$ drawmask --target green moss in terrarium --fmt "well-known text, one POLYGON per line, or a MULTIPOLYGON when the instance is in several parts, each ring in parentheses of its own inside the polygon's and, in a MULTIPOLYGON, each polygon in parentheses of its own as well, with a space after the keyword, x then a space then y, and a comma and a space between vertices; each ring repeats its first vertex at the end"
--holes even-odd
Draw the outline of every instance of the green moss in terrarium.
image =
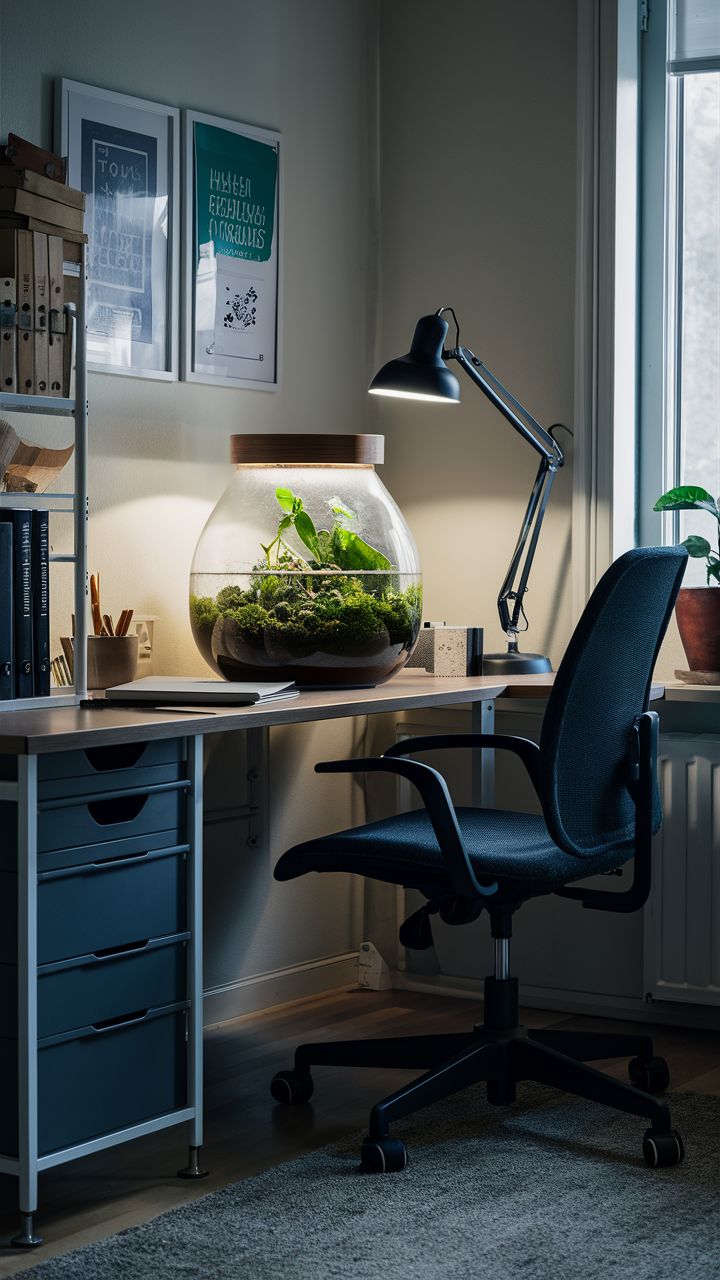
POLYGON ((337 498, 330 498, 331 528, 317 530, 300 497, 281 487, 275 492, 281 512, 275 537, 268 545, 261 544, 263 555, 250 574, 248 590, 232 584, 220 589, 216 598, 191 596, 190 608, 193 627, 205 652, 211 648, 212 633, 218 621, 230 624, 245 642, 259 647, 266 639, 288 649, 308 650, 308 646, 338 654, 377 644, 410 645, 418 629, 421 613, 421 588, 414 584, 402 590, 391 562, 350 527, 357 517, 337 498), (286 542, 285 534, 292 528, 309 554, 306 558, 286 542))

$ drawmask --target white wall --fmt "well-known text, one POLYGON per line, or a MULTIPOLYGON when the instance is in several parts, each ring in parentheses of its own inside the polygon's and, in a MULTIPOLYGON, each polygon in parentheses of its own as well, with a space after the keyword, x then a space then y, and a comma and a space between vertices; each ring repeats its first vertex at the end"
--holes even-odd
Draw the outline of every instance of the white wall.
MULTIPOLYGON (((575 5, 571 0, 514 0, 459 0, 446 10, 429 0, 394 0, 381 6, 381 249, 380 362, 408 350, 416 318, 449 304, 459 316, 463 339, 545 426, 560 421, 572 426, 575 205, 575 5)), ((462 405, 450 408, 377 399, 377 427, 388 434, 386 481, 408 517, 420 547, 428 617, 486 626, 486 650, 504 648, 494 602, 515 542, 537 465, 536 456, 460 371, 462 405)), ((524 648, 560 657, 570 632, 569 589, 571 457, 555 483, 527 597, 527 611, 533 625, 524 648)), ((562 448, 571 443, 566 433, 558 434, 562 448)))

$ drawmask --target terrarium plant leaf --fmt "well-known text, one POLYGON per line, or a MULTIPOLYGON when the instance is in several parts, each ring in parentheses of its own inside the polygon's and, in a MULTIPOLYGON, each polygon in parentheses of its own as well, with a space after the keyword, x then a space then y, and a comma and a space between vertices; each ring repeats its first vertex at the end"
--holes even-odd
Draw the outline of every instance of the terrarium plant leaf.
POLYGON ((276 489, 276 498, 282 510, 289 513, 293 513, 295 500, 293 492, 286 488, 280 487, 276 489))
POLYGON ((703 509, 708 511, 720 520, 720 511, 715 500, 709 492, 700 486, 684 485, 669 490, 658 499, 652 510, 659 511, 703 509))
POLYGON ((346 506, 339 497, 336 496, 328 500, 328 505, 335 519, 335 523, 343 526, 356 520, 356 513, 346 506))
POLYGON ((387 570, 391 568, 391 562, 380 552, 364 541, 360 536, 349 530, 340 526, 336 525, 332 531, 332 541, 333 555, 339 567, 348 570, 387 570))
POLYGON ((310 516, 303 510, 299 510, 294 517, 294 524, 298 535, 304 544, 310 551, 318 563, 321 559, 321 552, 316 528, 310 516))
POLYGON ((709 557, 707 567, 707 582, 709 586, 711 579, 713 577, 720 586, 720 559, 717 558, 711 559, 709 557))

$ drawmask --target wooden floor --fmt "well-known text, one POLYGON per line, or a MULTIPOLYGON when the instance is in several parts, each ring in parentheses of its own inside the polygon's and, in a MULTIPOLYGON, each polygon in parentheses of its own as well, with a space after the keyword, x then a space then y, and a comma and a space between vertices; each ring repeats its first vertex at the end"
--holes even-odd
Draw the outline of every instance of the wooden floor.
MULTIPOLYGON (((291 1065, 293 1047, 299 1040, 465 1030, 481 1018, 481 1010, 469 1001, 398 991, 379 993, 348 989, 221 1024, 206 1031, 206 1145, 203 1159, 211 1174, 199 1183, 188 1183, 173 1176, 185 1159, 182 1129, 169 1130, 41 1174, 39 1227, 47 1243, 32 1252, 16 1251, 7 1242, 0 1245, 0 1276, 10 1275, 42 1260, 139 1223, 184 1202, 365 1127, 370 1106, 414 1073, 315 1069, 316 1089, 311 1106, 291 1110, 273 1106, 267 1086, 274 1070, 291 1065)), ((673 1089, 720 1094, 720 1032, 667 1029, 526 1009, 524 1019, 531 1027, 560 1026, 570 1029, 636 1030, 655 1036, 655 1051, 669 1060, 673 1089)), ((17 1230, 17 1182, 0 1174, 0 1231, 4 1243, 17 1230)), ((603 1063, 603 1069, 626 1078, 626 1062, 603 1063)))

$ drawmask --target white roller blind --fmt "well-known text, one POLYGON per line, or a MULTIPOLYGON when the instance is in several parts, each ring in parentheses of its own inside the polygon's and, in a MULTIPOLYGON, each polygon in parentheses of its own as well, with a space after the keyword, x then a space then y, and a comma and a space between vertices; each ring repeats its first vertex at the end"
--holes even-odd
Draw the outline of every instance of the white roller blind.
POLYGON ((720 71, 720 0, 671 0, 668 63, 668 70, 675 74, 702 71, 720 71))

